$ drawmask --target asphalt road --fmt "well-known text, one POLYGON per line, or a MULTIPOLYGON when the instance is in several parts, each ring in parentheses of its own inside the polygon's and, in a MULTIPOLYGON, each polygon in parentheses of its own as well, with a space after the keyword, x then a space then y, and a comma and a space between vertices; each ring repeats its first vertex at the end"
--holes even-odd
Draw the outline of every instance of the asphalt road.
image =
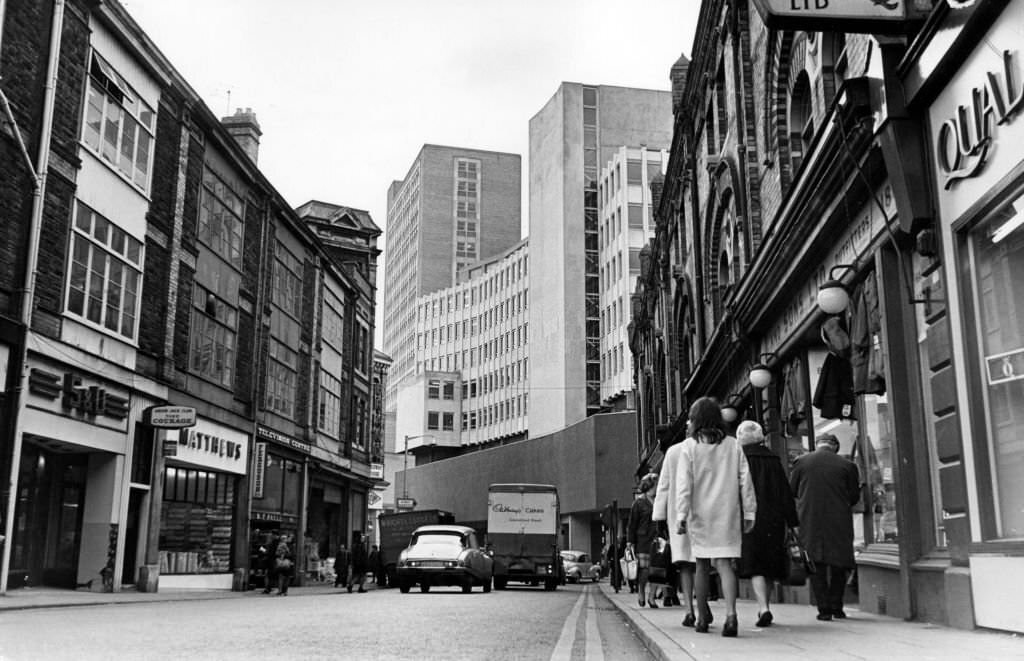
POLYGON ((516 587, 484 594, 478 588, 466 596, 457 588, 434 588, 427 594, 415 590, 402 596, 397 590, 375 590, 362 594, 337 593, 280 597, 255 593, 243 599, 129 604, 0 612, 0 661, 148 659, 337 659, 552 660, 640 660, 652 658, 618 612, 595 585, 567 585, 551 593, 539 588, 516 587))

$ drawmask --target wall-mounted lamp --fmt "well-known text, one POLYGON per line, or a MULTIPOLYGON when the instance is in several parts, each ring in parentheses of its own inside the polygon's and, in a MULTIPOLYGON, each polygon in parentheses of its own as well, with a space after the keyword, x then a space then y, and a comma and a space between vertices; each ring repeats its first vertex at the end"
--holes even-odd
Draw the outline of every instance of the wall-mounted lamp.
POLYGON ((775 353, 769 352, 760 354, 758 363, 751 368, 748 374, 748 380, 753 387, 763 389, 772 383, 772 373, 766 362, 766 357, 770 358, 775 357, 775 353))
POLYGON ((732 423, 738 418, 739 412, 735 405, 740 396, 734 393, 727 397, 724 404, 721 409, 722 419, 727 423, 732 423))
POLYGON ((842 282, 836 278, 835 272, 839 269, 850 269, 855 266, 851 264, 839 264, 831 268, 829 272, 829 279, 819 287, 819 291, 817 295, 817 305, 825 314, 834 315, 839 314, 848 308, 850 298, 849 294, 842 282))

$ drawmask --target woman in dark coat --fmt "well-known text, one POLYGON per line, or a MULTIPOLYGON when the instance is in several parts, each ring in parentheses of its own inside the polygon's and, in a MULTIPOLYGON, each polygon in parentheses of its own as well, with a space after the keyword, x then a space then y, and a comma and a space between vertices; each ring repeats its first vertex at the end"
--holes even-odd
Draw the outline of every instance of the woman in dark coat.
POLYGON ((634 501, 631 507, 627 528, 627 538, 629 546, 633 547, 637 560, 637 588, 639 605, 643 606, 645 602, 652 608, 658 608, 655 598, 657 587, 651 584, 649 597, 647 591, 652 546, 658 535, 659 524, 652 520, 653 505, 658 479, 657 474, 648 474, 641 479, 638 489, 641 494, 634 501))
POLYGON ((782 465, 781 459, 764 444, 764 435, 760 425, 754 421, 746 420, 738 426, 736 436, 743 448, 752 478, 757 502, 757 513, 754 528, 743 536, 738 575, 743 578, 749 578, 758 604, 757 626, 763 627, 771 625, 773 617, 769 607, 770 581, 784 580, 788 573, 785 539, 787 526, 797 528, 798 520, 795 501, 782 465))

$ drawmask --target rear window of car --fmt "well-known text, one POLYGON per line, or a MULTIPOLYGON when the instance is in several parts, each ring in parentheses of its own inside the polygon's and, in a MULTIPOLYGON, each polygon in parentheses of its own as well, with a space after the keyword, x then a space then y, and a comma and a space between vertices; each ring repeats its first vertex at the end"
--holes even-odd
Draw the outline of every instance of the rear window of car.
POLYGON ((458 534, 434 533, 421 533, 415 537, 414 544, 421 545, 447 545, 462 546, 462 536, 458 534))

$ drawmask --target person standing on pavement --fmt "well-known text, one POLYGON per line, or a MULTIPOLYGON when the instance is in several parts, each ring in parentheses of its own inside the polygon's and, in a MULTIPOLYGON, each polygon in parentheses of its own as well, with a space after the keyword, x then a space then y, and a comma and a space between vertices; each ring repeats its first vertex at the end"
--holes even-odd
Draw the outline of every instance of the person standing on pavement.
POLYGON ((796 498, 800 527, 800 538, 811 560, 815 563, 816 571, 810 578, 818 610, 817 619, 823 621, 847 617, 842 605, 848 572, 855 567, 853 547, 853 525, 852 508, 860 499, 858 471, 854 463, 838 455, 840 444, 834 433, 818 435, 815 442, 816 450, 800 457, 795 462, 790 478, 791 489, 796 498))
POLYGON ((708 603, 708 582, 712 562, 718 571, 726 604, 726 620, 721 634, 726 637, 737 637, 736 601, 738 594, 738 582, 733 563, 741 554, 743 533, 753 528, 757 510, 756 499, 746 459, 737 440, 726 434, 719 404, 713 398, 703 397, 694 402, 689 412, 689 437, 682 442, 676 482, 677 533, 689 535, 693 553, 696 559, 695 591, 698 613, 695 630, 705 634, 713 618, 708 603))
POLYGON ((281 536, 277 545, 275 552, 275 569, 278 581, 278 596, 286 596, 295 570, 295 554, 293 550, 293 538, 286 534, 281 536))
POLYGON ((347 591, 351 593, 354 585, 358 585, 358 593, 365 593, 366 591, 364 586, 366 574, 368 567, 368 556, 363 535, 361 531, 354 531, 351 558, 351 562, 352 566, 347 587, 347 591))
POLYGON ((350 586, 351 553, 343 540, 340 544, 336 554, 334 565, 335 576, 334 581, 334 587, 337 588, 343 585, 350 586))
POLYGON ((748 464, 757 502, 757 515, 753 530, 743 535, 742 553, 738 567, 739 578, 749 578, 758 604, 757 627, 769 627, 774 619, 769 607, 771 581, 786 579, 788 573, 786 543, 786 527, 799 531, 796 505, 780 457, 764 444, 765 437, 760 424, 752 420, 745 420, 737 426, 736 436, 741 445, 748 464))
POLYGON ((627 527, 627 544, 633 551, 637 561, 637 584, 638 602, 641 607, 646 603, 652 608, 658 608, 656 601, 656 587, 648 582, 651 558, 651 548, 657 537, 658 524, 652 520, 654 498, 658 480, 658 476, 654 473, 643 476, 638 487, 639 495, 632 504, 627 527))
POLYGON ((373 544, 368 555, 368 564, 373 583, 379 585, 383 583, 381 576, 381 570, 380 555, 378 545, 373 544))
POLYGON ((280 538, 277 530, 274 530, 267 534, 267 538, 262 548, 261 559, 263 563, 264 575, 264 594, 270 594, 273 588, 278 583, 278 579, 276 567, 276 553, 280 538))
POLYGON ((693 607, 693 590, 695 559, 693 555, 689 536, 678 533, 678 510, 676 500, 678 493, 676 488, 681 452, 681 442, 675 442, 666 449, 657 486, 652 518, 656 521, 664 521, 668 530, 673 570, 670 574, 677 595, 675 604, 684 606, 687 612, 682 622, 683 626, 693 627, 696 623, 693 607), (682 594, 682 601, 677 597, 682 594))

